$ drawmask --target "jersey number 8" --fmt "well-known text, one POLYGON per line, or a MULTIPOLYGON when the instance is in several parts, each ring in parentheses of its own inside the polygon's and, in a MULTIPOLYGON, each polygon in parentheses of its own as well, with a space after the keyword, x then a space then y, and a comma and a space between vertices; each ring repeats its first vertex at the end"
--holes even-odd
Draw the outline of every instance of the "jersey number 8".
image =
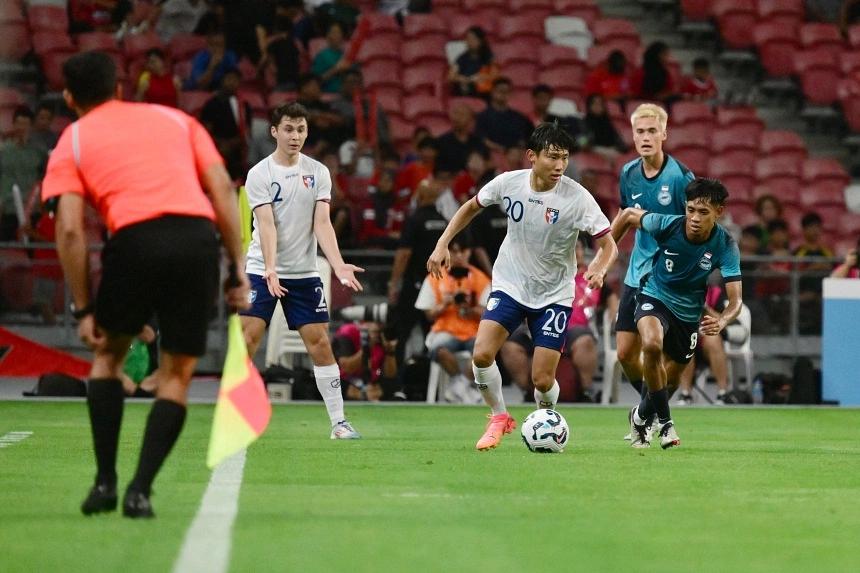
POLYGON ((674 262, 672 259, 665 259, 665 265, 667 272, 673 272, 674 262))

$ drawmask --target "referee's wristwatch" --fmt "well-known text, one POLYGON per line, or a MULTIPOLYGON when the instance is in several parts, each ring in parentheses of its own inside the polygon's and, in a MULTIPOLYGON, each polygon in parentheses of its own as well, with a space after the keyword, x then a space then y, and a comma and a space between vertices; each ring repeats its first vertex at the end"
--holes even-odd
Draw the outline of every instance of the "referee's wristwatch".
POLYGON ((94 313, 94 306, 92 302, 83 307, 79 309, 76 306, 74 302, 71 302, 69 309, 71 314, 74 320, 79 321, 85 317, 89 315, 94 313))

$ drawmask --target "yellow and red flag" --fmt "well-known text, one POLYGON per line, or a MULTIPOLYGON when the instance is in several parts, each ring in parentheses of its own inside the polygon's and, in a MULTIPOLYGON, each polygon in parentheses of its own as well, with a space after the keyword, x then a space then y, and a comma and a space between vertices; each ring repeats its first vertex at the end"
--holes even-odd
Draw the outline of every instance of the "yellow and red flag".
POLYGON ((225 459, 249 445, 264 432, 271 418, 271 406, 262 378, 248 355, 240 320, 237 314, 232 314, 229 319, 227 352, 212 427, 206 464, 212 469, 225 459))

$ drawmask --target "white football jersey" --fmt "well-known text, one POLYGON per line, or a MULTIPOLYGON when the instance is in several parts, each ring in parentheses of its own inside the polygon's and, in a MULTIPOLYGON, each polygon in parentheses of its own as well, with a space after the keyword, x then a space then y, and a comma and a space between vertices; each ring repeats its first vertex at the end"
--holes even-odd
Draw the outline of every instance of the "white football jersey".
POLYGON ((590 193, 574 180, 564 176, 552 191, 540 192, 533 191, 530 184, 531 169, 503 173, 484 186, 475 197, 482 208, 498 203, 508 215, 507 232, 493 267, 492 288, 504 292, 526 307, 537 309, 552 304, 572 305, 574 295, 574 279, 577 267, 575 256, 575 245, 579 231, 585 231, 596 237, 609 232, 610 223, 590 193))
MULTIPOLYGON (((279 278, 294 279, 320 276, 316 265, 317 243, 313 227, 315 207, 318 201, 331 201, 331 179, 328 169, 321 163, 301 153, 296 166, 288 167, 276 164, 271 155, 265 158, 250 169, 246 181, 246 192, 252 213, 256 207, 268 204, 272 205, 277 236, 276 269, 279 278)), ((247 254, 246 273, 263 275, 265 268, 260 241, 259 229, 255 213, 252 237, 247 254)))

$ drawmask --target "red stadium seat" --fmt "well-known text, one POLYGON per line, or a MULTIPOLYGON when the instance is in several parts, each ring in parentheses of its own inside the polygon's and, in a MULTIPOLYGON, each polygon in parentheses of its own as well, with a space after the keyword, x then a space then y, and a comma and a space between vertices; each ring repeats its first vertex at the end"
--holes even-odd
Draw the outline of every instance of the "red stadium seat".
POLYGON ((267 119, 269 118, 269 109, 265 99, 259 91, 246 88, 241 88, 238 94, 238 98, 250 105, 254 116, 267 119))
POLYGON ((402 85, 401 72, 401 68, 398 63, 388 60, 376 60, 362 67, 362 72, 363 82, 366 87, 370 88, 382 86, 394 86, 398 87, 402 85))
POLYGON ((577 99, 584 86, 585 74, 586 72, 584 64, 579 63, 577 64, 567 64, 562 66, 558 66, 540 71, 538 75, 538 82, 548 85, 554 89, 557 97, 570 97, 577 99), (574 96, 564 94, 576 94, 574 96))
POLYGON ((723 127, 744 124, 757 124, 764 130, 764 122, 758 116, 755 108, 750 106, 718 106, 716 110, 716 117, 717 125, 723 127))
POLYGON ((856 49, 860 48, 860 24, 856 24, 848 27, 847 37, 850 48, 856 49))
POLYGON ((772 158, 778 157, 801 164, 806 158, 808 154, 804 140, 796 132, 789 130, 766 130, 761 134, 760 143, 760 148, 762 156, 772 158))
POLYGON ((791 76, 794 72, 794 55, 800 46, 797 36, 797 29, 790 26, 770 21, 757 23, 753 32, 754 40, 764 69, 771 76, 778 77, 791 76))
POLYGON ((371 90, 375 95, 377 102, 388 115, 402 116, 402 92, 399 86, 395 88, 390 86, 380 86, 371 90))
MULTIPOLYGON (((297 93, 292 91, 277 91, 269 94, 267 102, 269 108, 274 108, 282 104, 295 100, 297 97, 297 93)), ((180 108, 182 106, 181 95, 180 97, 180 108)), ((196 93, 209 93, 207 92, 193 92, 196 93)), ((190 92, 182 92, 186 94, 190 92)))
POLYGON ((538 42, 541 44, 545 42, 543 20, 545 19, 539 15, 526 14, 510 15, 498 21, 497 36, 499 40, 522 40, 529 39, 534 42, 538 42))
POLYGON ((827 182, 832 182, 846 187, 850 182, 850 177, 840 162, 834 159, 826 158, 808 158, 803 162, 802 171, 803 181, 808 184, 827 182))
POLYGON ((714 117, 711 108, 708 104, 700 102, 694 102, 680 101, 673 105, 669 119, 672 126, 678 127, 683 126, 696 125, 708 128, 712 127, 714 122, 714 117))
POLYGON ((463 10, 469 12, 473 12, 490 9, 496 9, 502 11, 507 10, 507 0, 461 0, 460 4, 463 10))
POLYGON ((601 10, 595 0, 554 0, 553 5, 555 14, 562 14, 568 16, 580 17, 587 22, 590 28, 596 22, 601 15, 601 10))
POLYGON ((696 166, 699 170, 705 169, 711 155, 708 141, 710 130, 702 126, 694 124, 689 126, 676 128, 671 130, 671 136, 666 143, 667 150, 677 159, 696 173, 698 172, 691 166, 696 166))
POLYGON ((361 14, 361 20, 366 20, 369 24, 369 29, 371 36, 383 33, 401 34, 401 30, 394 16, 380 12, 365 12, 361 14))
POLYGON ((840 219, 845 212, 844 188, 826 183, 819 183, 805 186, 800 196, 801 204, 804 208, 818 212, 824 220, 825 216, 823 210, 830 208, 837 208, 841 210, 827 217, 826 226, 830 228, 838 227, 840 219))
POLYGON ((113 34, 106 32, 89 32, 79 34, 75 37, 78 47, 82 51, 86 51, 97 50, 107 52, 119 53, 121 50, 113 34))
POLYGON ((860 214, 854 213, 843 213, 839 220, 839 230, 842 235, 852 237, 854 240, 856 246, 857 237, 860 237, 860 214))
POLYGON ((418 94, 420 95, 409 95, 403 99, 404 118, 413 123, 423 123, 423 120, 428 117, 436 117, 441 118, 447 121, 447 112, 444 108, 441 101, 436 97, 428 95, 418 94))
POLYGON ((753 47, 753 39, 752 32, 758 19, 755 0, 716 0, 712 6, 712 12, 715 17, 725 47, 731 49, 747 49, 753 47))
POLYGON ((472 14, 465 14, 455 19, 450 22, 450 37, 453 39, 462 39, 469 28, 473 26, 478 26, 482 28, 489 37, 493 38, 496 34, 498 16, 494 17, 489 17, 472 14))
POLYGON ((22 4, 19 0, 5 0, 0 3, 0 24, 25 24, 26 20, 22 4))
POLYGON ((513 13, 520 13, 525 12, 527 13, 547 15, 552 13, 554 9, 553 4, 553 0, 507 0, 507 8, 513 13))
POLYGON ((206 48, 207 44, 205 36, 183 33, 178 33, 171 37, 168 47, 169 47, 170 56, 174 61, 179 60, 183 60, 191 58, 200 51, 206 48))
POLYGON ((161 49, 166 51, 164 45, 159 36, 154 33, 143 33, 126 36, 123 42, 123 52, 126 58, 131 61, 140 57, 145 56, 146 52, 152 49, 161 49))
POLYGON ((759 150, 761 134, 764 130, 763 126, 755 123, 748 123, 715 128, 710 136, 711 142, 711 150, 716 154, 720 154, 731 150, 744 149, 755 151, 759 150))
POLYGON ((589 152, 580 152, 572 155, 570 161, 574 163, 580 172, 590 171, 600 175, 604 175, 615 178, 615 174, 611 163, 604 156, 597 153, 589 152))
POLYGON ((18 90, 12 88, 0 87, 0 107, 7 108, 13 108, 21 105, 25 105, 26 101, 22 95, 18 90))
POLYGON ((403 80, 402 84, 404 93, 411 95, 420 94, 425 94, 440 97, 444 92, 444 86, 446 82, 446 77, 447 68, 444 64, 432 63, 406 67, 403 71, 403 80))
POLYGON ((447 38, 432 36, 425 36, 418 39, 405 41, 402 45, 400 54, 402 65, 408 65, 430 61, 444 63, 447 67, 448 63, 445 50, 447 42, 447 38))
POLYGON ((52 52, 75 51, 78 49, 73 42, 71 37, 66 34, 55 31, 40 31, 33 34, 32 41, 34 51, 40 57, 52 52))
POLYGON ((709 20, 712 14, 711 9, 711 0, 680 0, 680 10, 684 20, 688 22, 704 22, 709 20))
POLYGON ((769 183, 776 185, 782 182, 791 185, 800 183, 801 164, 788 158, 779 157, 775 158, 769 157, 763 157, 758 159, 755 165, 755 172, 757 180, 760 184, 769 183))
POLYGON ((531 64, 516 63, 503 66, 501 69, 502 74, 512 80, 514 88, 529 90, 537 84, 537 70, 535 65, 531 64))
MULTIPOLYGON (((184 91, 179 93, 179 105, 180 109, 193 116, 197 116, 208 101, 213 97, 212 93, 205 91, 184 91)), ((270 103, 270 107, 274 107, 278 104, 272 105, 270 103)))
POLYGON ((844 95, 839 99, 843 114, 850 130, 854 133, 860 133, 860 95, 844 95))
POLYGON ((813 22, 809 22, 802 25, 799 32, 799 37, 801 44, 804 49, 815 49, 820 48, 830 50, 837 52, 842 50, 844 46, 843 40, 841 34, 837 25, 813 22))
POLYGON ((25 23, 0 23, 0 59, 19 60, 29 53, 31 49, 31 39, 29 31, 25 23))
POLYGON ((708 165, 708 176, 715 178, 720 179, 730 192, 735 189, 753 190, 755 183, 755 169, 752 162, 739 162, 735 157, 727 155, 719 155, 711 158, 708 165))
POLYGON ((357 58, 360 63, 365 64, 371 61, 378 60, 392 60, 396 62, 400 62, 400 57, 401 43, 400 39, 387 35, 382 36, 366 38, 359 49, 357 58))
MULTIPOLYGON (((798 179, 790 180, 787 179, 782 181, 775 181, 771 180, 761 184, 757 185, 753 191, 753 200, 756 200, 763 196, 768 195, 778 197, 781 203, 788 205, 798 206, 801 204, 802 184, 798 179)), ((735 200, 732 194, 730 201, 735 200)))
POLYGON ((514 40, 507 43, 496 44, 493 48, 493 55, 497 65, 504 66, 509 64, 522 63, 537 65, 538 54, 533 48, 535 40, 529 39, 523 40, 514 40))
POLYGON ((839 74, 834 53, 830 49, 821 48, 810 50, 802 50, 795 53, 795 70, 799 77, 803 94, 806 100, 813 104, 828 106, 838 101, 838 86, 839 74))
POLYGON ((471 109, 473 113, 477 114, 486 109, 487 105, 486 101, 480 98, 470 97, 453 97, 448 100, 448 108, 451 109, 459 105, 465 105, 471 109))
POLYGON ((62 73, 62 65, 68 58, 76 53, 76 51, 54 51, 47 54, 41 58, 41 69, 46 78, 49 89, 55 91, 63 90, 64 85, 64 79, 62 73))
POLYGON ((604 18, 597 21, 590 27, 596 43, 607 43, 617 39, 630 38, 638 42, 639 40, 639 34, 637 28, 630 20, 618 18, 604 18))
POLYGON ((804 0, 758 0, 758 14, 762 21, 767 21, 789 27, 798 25, 806 19, 804 0))
POLYGON ((30 4, 27 9, 27 17, 30 28, 33 32, 42 31, 52 31, 68 33, 69 27, 69 23, 67 11, 65 7, 43 4, 30 4))
POLYGON ((845 76, 849 76, 857 74, 860 70, 860 50, 845 50, 839 56, 839 64, 840 72, 845 76))
POLYGON ((575 65, 585 66, 585 62, 580 58, 577 50, 572 48, 560 45, 544 45, 538 52, 539 61, 541 68, 545 69, 561 65, 566 65, 570 64, 575 65))
POLYGON ((745 203, 733 204, 730 199, 728 206, 728 210, 732 217, 733 222, 742 227, 745 227, 751 225, 756 225, 758 222, 758 216, 753 206, 749 205, 745 203))
POLYGON ((447 36, 449 29, 444 19, 435 14, 431 13, 429 14, 409 14, 404 17, 403 33, 406 39, 411 40, 425 36, 430 36, 443 35, 447 36))

